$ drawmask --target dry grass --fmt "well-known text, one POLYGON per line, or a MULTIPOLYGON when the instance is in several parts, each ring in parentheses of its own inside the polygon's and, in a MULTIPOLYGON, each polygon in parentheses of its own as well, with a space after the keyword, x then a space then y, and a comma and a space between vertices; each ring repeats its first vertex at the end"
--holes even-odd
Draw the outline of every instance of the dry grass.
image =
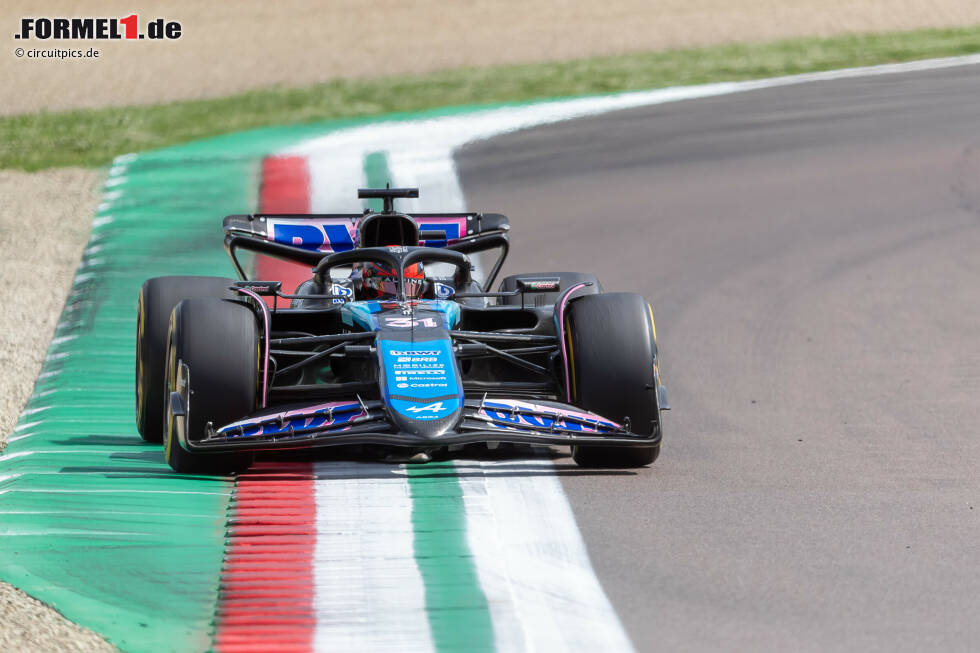
POLYGON ((589 95, 714 82, 756 79, 835 69, 980 53, 980 25, 963 28, 935 28, 901 32, 787 39, 776 41, 706 46, 698 48, 593 57, 564 61, 467 68, 380 78, 337 80, 299 88, 260 89, 216 99, 187 100, 148 106, 139 105, 0 116, 0 167, 30 171, 67 166, 93 167, 107 165, 119 154, 149 150, 257 128, 362 118, 464 105, 480 105, 589 95))
POLYGON ((663 0, 609 0, 599 3, 579 0, 442 2, 434 0, 331 0, 327 1, 283 0, 273 3, 256 0, 229 3, 192 0, 147 1, 139 4, 141 18, 164 17, 181 21, 185 34, 175 42, 72 42, 72 47, 93 45, 103 51, 99 60, 41 61, 15 58, 14 47, 68 47, 69 42, 13 40, 21 16, 127 16, 133 9, 132 3, 116 0, 100 3, 100 9, 79 10, 77 1, 47 0, 42 13, 31 0, 11 0, 0 6, 0 77, 4 91, 0 105, 0 116, 37 111, 153 103, 224 95, 276 85, 303 86, 340 78, 362 78, 448 69, 568 59, 739 42, 767 41, 802 36, 821 36, 980 24, 980 4, 974 0, 663 0))

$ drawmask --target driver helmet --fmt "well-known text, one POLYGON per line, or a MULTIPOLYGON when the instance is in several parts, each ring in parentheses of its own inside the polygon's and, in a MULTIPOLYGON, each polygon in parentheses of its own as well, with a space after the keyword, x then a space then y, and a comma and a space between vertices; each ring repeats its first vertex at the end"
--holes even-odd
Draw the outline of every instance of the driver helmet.
MULTIPOLYGON (((398 273, 396 268, 383 264, 368 262, 363 264, 361 272, 361 296, 368 300, 384 300, 397 298, 398 282, 398 273)), ((417 299, 421 297, 423 291, 425 280, 422 263, 418 263, 405 268, 404 275, 404 285, 406 299, 417 299)))

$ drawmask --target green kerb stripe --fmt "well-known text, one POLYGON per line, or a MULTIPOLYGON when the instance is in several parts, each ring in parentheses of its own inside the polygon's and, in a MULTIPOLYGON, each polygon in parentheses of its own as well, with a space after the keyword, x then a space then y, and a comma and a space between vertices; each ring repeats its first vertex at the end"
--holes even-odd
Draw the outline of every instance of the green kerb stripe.
POLYGON ((442 652, 456 651, 477 652, 495 650, 492 622, 486 597, 482 591, 467 540, 465 509, 457 471, 451 462, 406 467, 412 499, 412 517, 416 560, 425 585, 427 613, 436 650, 442 652))
POLYGON ((164 463, 160 445, 143 443, 135 429, 133 385, 137 292, 146 277, 169 274, 231 275, 232 270, 221 246, 223 214, 254 212, 261 156, 329 128, 319 127, 282 128, 230 136, 118 160, 106 196, 33 395, 8 447, 0 458, 0 576, 127 651, 191 651, 207 649, 216 603, 231 479, 178 476, 164 463))
MULTIPOLYGON (((383 151, 376 151, 366 155, 363 162, 363 167, 365 179, 367 187, 374 188, 383 188, 392 181, 392 176, 388 164, 386 153, 383 151)), ((364 207, 374 211, 382 211, 384 202, 380 199, 369 199, 364 202, 364 207)))
MULTIPOLYGON (((457 473, 452 463, 432 463, 425 467, 407 467, 412 499, 415 555, 425 586, 426 604, 433 640, 438 651, 492 651, 494 647, 492 621, 467 542, 465 509, 457 473)), ((369 187, 383 187, 393 180, 385 151, 376 151, 366 154, 363 164, 366 182, 369 187)), ((366 201, 366 207, 376 211, 382 210, 382 200, 375 199, 366 201)))
POLYGON ((174 475, 163 459, 160 444, 145 444, 136 432, 134 410, 135 301, 143 278, 191 270, 195 273, 226 274, 227 264, 213 245, 222 235, 215 214, 219 210, 250 212, 254 207, 255 160, 230 156, 194 165, 187 161, 163 162, 148 156, 128 161, 124 172, 110 179, 112 192, 96 217, 98 221, 49 350, 49 357, 27 408, 35 412, 20 421, 29 437, 11 442, 0 463, 0 549, 0 576, 128 651, 192 651, 207 648, 221 565, 225 516, 232 480, 174 475))

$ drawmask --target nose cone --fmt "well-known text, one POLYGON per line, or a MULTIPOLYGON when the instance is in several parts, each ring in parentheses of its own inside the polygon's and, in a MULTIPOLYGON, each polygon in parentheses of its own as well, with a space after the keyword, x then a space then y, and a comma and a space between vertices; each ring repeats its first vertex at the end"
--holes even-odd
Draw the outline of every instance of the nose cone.
POLYGON ((434 439, 457 426, 462 414, 462 403, 453 396, 445 399, 425 403, 394 398, 389 401, 387 408, 391 420, 402 432, 416 436, 434 439))
POLYGON ((461 419, 463 406, 463 390, 456 361, 448 331, 441 328, 424 328, 385 331, 378 341, 378 348, 381 390, 390 418, 399 430, 405 433, 425 438, 435 438, 456 426, 461 419))

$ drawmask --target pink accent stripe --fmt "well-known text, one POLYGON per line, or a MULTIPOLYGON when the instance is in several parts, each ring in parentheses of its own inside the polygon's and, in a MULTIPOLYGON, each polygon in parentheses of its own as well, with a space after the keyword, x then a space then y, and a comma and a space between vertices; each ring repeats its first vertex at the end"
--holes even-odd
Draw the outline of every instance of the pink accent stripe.
POLYGON ((567 416, 593 422, 598 426, 610 426, 621 429, 622 425, 595 413, 563 409, 552 406, 541 405, 521 400, 502 398, 495 398, 484 403, 485 407, 479 412, 485 416, 488 412, 500 413, 496 406, 501 404, 507 407, 517 407, 531 410, 546 416, 557 417, 567 416))
POLYGON ((261 407, 265 408, 267 404, 268 370, 269 364, 269 333, 271 325, 268 306, 259 295, 252 291, 242 288, 235 288, 236 291, 247 295, 255 299, 263 311, 264 323, 264 343, 263 382, 262 398, 261 407))
POLYGON ((587 286, 589 284, 581 283, 574 286, 567 292, 563 295, 561 303, 559 307, 558 322, 558 330, 562 351, 565 370, 566 393, 568 402, 572 401, 571 393, 569 363, 565 337, 564 318, 564 314, 565 308, 572 294, 580 288, 587 286))
POLYGON ((221 581, 214 649, 222 653, 268 652, 301 653, 313 650, 316 617, 313 608, 313 572, 312 559, 316 538, 316 510, 313 485, 314 476, 312 463, 268 463, 257 464, 237 479, 231 516, 227 526, 227 547, 221 581))

